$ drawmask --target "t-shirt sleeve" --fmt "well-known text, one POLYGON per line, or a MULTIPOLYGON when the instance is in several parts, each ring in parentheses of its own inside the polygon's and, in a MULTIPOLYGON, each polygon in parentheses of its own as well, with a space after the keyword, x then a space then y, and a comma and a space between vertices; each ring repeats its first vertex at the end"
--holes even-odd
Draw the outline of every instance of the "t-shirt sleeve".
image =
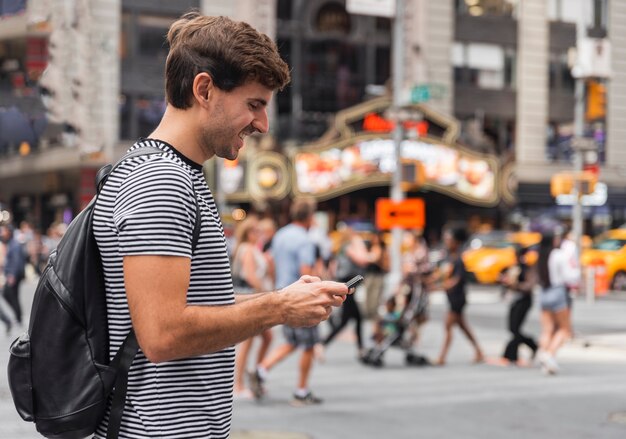
POLYGON ((300 261, 300 265, 310 266, 312 267, 315 262, 315 244, 309 240, 305 240, 300 247, 299 245, 298 254, 298 260, 300 261))
POLYGON ((120 255, 159 255, 191 257, 192 236, 196 218, 195 197, 190 173, 176 163, 163 158, 155 158, 136 166, 125 179, 121 186, 116 199, 113 217, 118 234, 120 255))

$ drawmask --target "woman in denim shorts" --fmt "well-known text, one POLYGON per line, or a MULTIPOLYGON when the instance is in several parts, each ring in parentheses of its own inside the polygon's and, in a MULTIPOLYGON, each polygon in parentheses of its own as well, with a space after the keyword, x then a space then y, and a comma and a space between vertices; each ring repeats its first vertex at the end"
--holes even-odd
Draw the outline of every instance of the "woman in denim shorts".
POLYGON ((539 252, 539 258, 537 263, 539 282, 541 286, 540 302, 541 306, 541 323, 542 331, 539 343, 540 351, 538 358, 542 366, 543 371, 550 374, 558 373, 559 368, 555 358, 557 351, 572 335, 570 313, 568 301, 567 285, 578 282, 580 275, 580 268, 572 265, 566 253, 555 245, 555 235, 547 233, 542 236, 539 252))

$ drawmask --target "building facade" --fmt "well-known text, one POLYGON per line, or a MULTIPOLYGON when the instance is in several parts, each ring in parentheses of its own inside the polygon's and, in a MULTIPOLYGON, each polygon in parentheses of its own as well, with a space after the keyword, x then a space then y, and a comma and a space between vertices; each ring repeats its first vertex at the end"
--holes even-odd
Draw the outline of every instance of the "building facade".
MULTIPOLYGON (((272 134, 279 145, 296 147, 313 142, 325 133, 336 113, 385 92, 391 75, 392 21, 387 18, 348 14, 344 0, 185 0, 176 2, 140 0, 75 0, 67 3, 48 0, 14 0, 2 2, 0 34, 0 202, 9 206, 19 220, 30 214, 41 227, 69 212, 75 213, 93 193, 91 180, 97 167, 120 156, 135 138, 149 134, 164 112, 163 67, 167 50, 163 38, 171 22, 189 8, 198 8, 207 15, 225 15, 248 22, 276 39, 281 53, 292 68, 293 83, 277 97, 271 109, 272 134), (2 123, 15 112, 26 115, 28 133, 11 137, 2 123)), ((575 81, 570 72, 571 48, 577 44, 577 21, 582 13, 586 37, 610 40, 611 78, 596 81, 604 87, 607 103, 604 113, 585 120, 586 134, 599 141, 600 180, 608 187, 608 203, 588 210, 588 214, 612 223, 623 221, 626 192, 622 183, 626 167, 626 149, 620 146, 624 115, 619 111, 626 96, 626 74, 620 68, 626 48, 626 6, 615 0, 405 0, 403 14, 405 26, 403 88, 407 93, 424 86, 440 90, 423 105, 458 119, 461 129, 458 141, 470 150, 499 159, 503 184, 516 192, 517 198, 490 210, 461 204, 441 213, 437 221, 445 221, 463 208, 506 223, 512 202, 520 215, 548 214, 567 216, 567 207, 557 208, 548 191, 551 175, 570 168, 575 101, 575 81)), ((357 197, 334 201, 347 212, 371 213, 371 201, 357 197)))

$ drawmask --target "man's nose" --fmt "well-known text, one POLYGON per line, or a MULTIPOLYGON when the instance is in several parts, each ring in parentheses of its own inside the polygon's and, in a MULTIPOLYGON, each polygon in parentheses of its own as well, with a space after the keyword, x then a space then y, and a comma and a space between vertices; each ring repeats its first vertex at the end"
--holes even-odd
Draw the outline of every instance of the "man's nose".
POLYGON ((266 108, 264 109, 261 114, 253 121, 253 127, 259 132, 263 134, 268 132, 269 128, 269 121, 266 108))

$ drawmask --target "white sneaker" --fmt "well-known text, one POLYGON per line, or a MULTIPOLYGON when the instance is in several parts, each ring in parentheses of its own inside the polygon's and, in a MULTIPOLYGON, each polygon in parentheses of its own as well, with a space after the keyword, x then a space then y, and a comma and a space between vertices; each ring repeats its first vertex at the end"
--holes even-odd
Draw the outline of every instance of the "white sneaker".
POLYGON ((547 355, 544 360, 543 367, 544 367, 547 374, 554 375, 558 373, 559 372, 559 368, 558 364, 553 356, 549 355, 547 355))
POLYGON ((545 361, 548 355, 545 351, 539 351, 536 356, 535 359, 535 364, 543 368, 545 364, 545 361))

